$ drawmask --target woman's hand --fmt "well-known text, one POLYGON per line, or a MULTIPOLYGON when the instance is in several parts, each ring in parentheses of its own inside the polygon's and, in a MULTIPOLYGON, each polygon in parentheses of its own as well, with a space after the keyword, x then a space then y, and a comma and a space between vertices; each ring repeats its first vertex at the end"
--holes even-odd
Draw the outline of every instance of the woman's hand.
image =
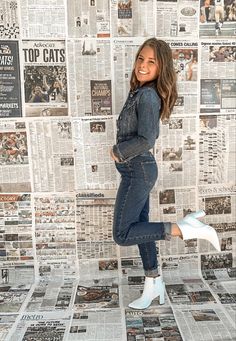
POLYGON ((111 157, 115 162, 119 163, 119 159, 114 155, 112 147, 110 150, 110 155, 111 157))

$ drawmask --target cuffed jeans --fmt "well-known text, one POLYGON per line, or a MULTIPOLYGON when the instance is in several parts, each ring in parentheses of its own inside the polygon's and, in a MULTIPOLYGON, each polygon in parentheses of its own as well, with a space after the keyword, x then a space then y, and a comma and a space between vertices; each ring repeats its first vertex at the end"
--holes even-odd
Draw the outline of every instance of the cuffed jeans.
POLYGON ((169 240, 171 233, 171 223, 153 222, 149 222, 149 194, 156 181, 158 172, 156 162, 152 154, 149 152, 142 155, 138 156, 124 163, 116 163, 116 167, 121 176, 121 182, 117 194, 114 212, 113 233, 113 237, 116 243, 122 246, 126 246, 138 244, 140 254, 146 276, 158 276, 157 254, 155 240, 169 240))

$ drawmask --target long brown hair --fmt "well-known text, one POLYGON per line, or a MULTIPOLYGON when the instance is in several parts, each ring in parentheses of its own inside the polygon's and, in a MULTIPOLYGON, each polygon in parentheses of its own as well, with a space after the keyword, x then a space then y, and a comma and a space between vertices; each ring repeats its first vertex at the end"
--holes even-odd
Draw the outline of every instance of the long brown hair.
POLYGON ((161 106, 160 115, 161 120, 168 119, 172 111, 178 96, 177 91, 177 87, 176 83, 177 79, 173 64, 172 53, 170 48, 168 44, 162 40, 159 40, 155 38, 150 38, 143 43, 139 48, 136 55, 134 67, 131 76, 130 82, 130 86, 131 90, 135 90, 139 84, 135 74, 135 65, 138 57, 142 49, 146 46, 153 48, 156 59, 158 63, 159 71, 158 76, 156 80, 156 87, 157 91, 161 98, 162 102, 161 106))

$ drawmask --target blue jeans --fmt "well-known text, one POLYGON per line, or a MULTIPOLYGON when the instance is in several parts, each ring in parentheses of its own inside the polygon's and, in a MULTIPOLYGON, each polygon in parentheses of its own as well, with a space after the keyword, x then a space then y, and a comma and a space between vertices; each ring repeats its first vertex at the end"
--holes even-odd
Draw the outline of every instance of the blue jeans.
POLYGON ((158 240, 170 239, 171 227, 171 223, 153 222, 149 222, 149 194, 156 181, 158 172, 156 162, 153 156, 150 152, 146 153, 136 157, 125 163, 116 163, 116 167, 121 176, 121 182, 117 194, 114 212, 113 233, 113 237, 116 243, 122 246, 126 246, 138 244, 139 250, 146 276, 156 276, 158 273, 157 254, 155 241, 158 240))

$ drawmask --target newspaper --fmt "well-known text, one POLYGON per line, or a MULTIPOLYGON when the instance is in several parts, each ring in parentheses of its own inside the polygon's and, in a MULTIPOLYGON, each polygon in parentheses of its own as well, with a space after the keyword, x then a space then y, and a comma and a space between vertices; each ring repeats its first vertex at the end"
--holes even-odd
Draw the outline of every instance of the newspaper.
POLYGON ((20 0, 21 16, 21 22, 22 34, 24 38, 36 38, 40 39, 55 38, 61 38, 65 37, 66 27, 66 19, 65 2, 62 0, 57 0, 53 1, 49 0, 43 0, 39 2, 32 1, 28 0, 20 0))
POLYGON ((8 341, 31 340, 35 340, 39 341, 48 340, 66 341, 66 336, 69 330, 70 316, 70 312, 65 312, 59 313, 51 312, 24 313, 23 313, 18 321, 15 331, 8 337, 8 341))
POLYGON ((115 170, 114 162, 110 156, 110 150, 115 140, 114 134, 115 136, 114 120, 112 116, 103 116, 99 117, 81 117, 83 118, 73 120, 74 132, 74 152, 76 173, 75 186, 76 190, 87 189, 114 189, 117 187, 118 179, 118 174, 115 170), (82 149, 84 153, 80 153, 82 149))
POLYGON ((68 115, 67 94, 67 69, 66 64, 65 41, 59 41, 41 40, 37 41, 29 40, 25 40, 22 42, 22 46, 24 61, 24 82, 25 104, 25 116, 43 116, 64 115, 68 115))
POLYGON ((199 8, 199 34, 200 38, 210 38, 215 39, 225 37, 231 37, 235 35, 235 23, 236 19, 235 12, 235 5, 234 1, 227 0, 221 1, 223 0, 207 1, 201 0, 199 8), (222 23, 222 25, 216 25, 216 20, 218 23, 222 23), (219 19, 216 19, 218 15, 219 19), (218 13, 216 17, 216 12, 218 13))
POLYGON ((73 195, 66 195, 64 192, 63 196, 58 195, 42 196, 36 196, 34 201, 35 209, 35 232, 36 250, 37 260, 44 264, 50 260, 58 259, 56 261, 67 262, 75 262, 76 258, 76 247, 75 242, 76 238, 75 231, 75 199, 73 195))
POLYGON ((19 8, 17 4, 17 2, 10 0, 1 0, 0 7, 0 14, 1 12, 0 20, 0 24, 1 28, 0 33, 0 39, 19 39, 20 28, 19 25, 19 8))
POLYGON ((72 116, 111 115, 112 111, 111 102, 112 104, 111 75, 111 67, 110 63, 111 57, 110 44, 110 40, 104 39, 84 38, 86 39, 74 40, 68 40, 68 57, 69 63, 72 67, 69 69, 70 89, 70 110, 72 116), (81 68, 81 65, 86 65, 88 66, 81 68))
POLYGON ((139 310, 125 309, 125 316, 127 336, 127 341, 138 340, 170 340, 181 341, 183 340, 172 309, 171 307, 164 307, 152 308, 145 310, 139 310))
POLYGON ((22 121, 10 120, 1 120, 0 125, 0 184, 0 192, 10 193, 23 192, 30 192, 31 190, 30 170, 29 166, 28 145, 28 136, 26 128, 26 122, 21 120, 22 121))
POLYGON ((73 314, 72 320, 69 333, 67 340, 69 341, 82 340, 86 341, 88 340, 92 341, 99 340, 119 341, 125 339, 124 329, 121 323, 122 316, 121 315, 121 311, 117 309, 103 310, 96 311, 90 310, 82 310, 76 309, 73 314))
POLYGON ((142 1, 144 0, 139 1, 129 0, 130 1, 122 0, 111 0, 111 19, 113 24, 112 27, 112 36, 114 37, 121 36, 119 37, 138 36, 150 36, 154 35, 155 19, 153 15, 154 11, 154 0, 142 1))
POLYGON ((79 259, 108 258, 117 258, 117 247, 112 238, 112 220, 114 208, 114 191, 101 191, 97 190, 91 191, 79 191, 76 197, 76 216, 77 238, 77 250, 79 259))
POLYGON ((7 313, 9 314, 0 314, 0 340, 5 340, 7 336, 18 315, 16 314, 11 314, 7 313))
POLYGON ((109 7, 110 5, 110 1, 104 0, 91 0, 87 1, 83 0, 80 1, 72 0, 67 8, 68 14, 68 33, 69 37, 79 38, 82 37, 94 37, 99 38, 110 37, 110 11, 109 7))
POLYGON ((60 119, 54 118, 50 119, 46 118, 43 120, 29 120, 29 129, 31 148, 32 170, 32 175, 34 187, 34 191, 48 192, 52 191, 63 192, 61 191, 69 192, 74 190, 74 159, 72 139, 72 123, 68 118, 60 119))
POLYGON ((2 40, 0 43, 0 87, 1 91, 0 98, 0 117, 11 117, 22 116, 21 100, 20 79, 19 56, 19 49, 17 41, 12 41, 2 40))
POLYGON ((186 36, 194 37, 198 37, 198 2, 193 0, 187 1, 189 0, 168 0, 170 1, 162 0, 157 0, 156 13, 156 20, 157 24, 156 29, 156 36, 163 37, 188 37, 186 36))

